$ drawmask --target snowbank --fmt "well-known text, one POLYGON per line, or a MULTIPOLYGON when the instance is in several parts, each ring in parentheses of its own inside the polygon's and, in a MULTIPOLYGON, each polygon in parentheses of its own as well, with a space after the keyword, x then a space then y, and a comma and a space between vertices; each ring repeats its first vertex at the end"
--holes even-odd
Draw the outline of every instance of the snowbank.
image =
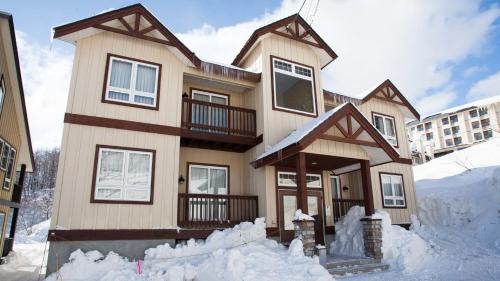
POLYGON ((166 244, 147 250, 145 260, 141 262, 142 275, 137 273, 137 261, 130 261, 111 252, 105 257, 97 251, 86 252, 76 251, 71 255, 71 261, 63 266, 57 274, 53 274, 46 280, 84 280, 88 281, 97 280, 108 281, 131 280, 165 280, 172 281, 195 280, 200 281, 243 280, 257 280, 261 281, 282 280, 291 281, 308 280, 329 281, 334 279, 319 263, 318 258, 304 257, 301 240, 294 240, 288 249, 274 241, 265 238, 265 224, 263 219, 258 219, 253 223, 243 223, 233 228, 215 232, 208 237, 205 243, 190 241, 185 245, 172 248, 166 244))
POLYGON ((28 244, 44 242, 47 240, 47 235, 50 224, 50 218, 49 220, 43 221, 33 226, 29 229, 30 233, 29 235, 26 230, 21 230, 16 232, 15 241, 17 243, 28 244))
MULTIPOLYGON (((391 224, 390 214, 378 209, 372 217, 382 219, 382 229, 383 243, 382 250, 384 258, 384 262, 390 264, 392 269, 400 269, 409 272, 417 271, 425 261, 430 253, 430 249, 425 241, 418 235, 399 226, 391 224)), ((364 216, 364 207, 353 206, 340 222, 336 223, 336 237, 331 246, 331 252, 336 255, 359 256, 364 256, 363 232, 361 220, 364 216)))
POLYGON ((314 221, 314 218, 312 217, 307 214, 302 213, 302 211, 303 210, 300 209, 296 210, 294 219, 300 221, 305 220, 314 221))

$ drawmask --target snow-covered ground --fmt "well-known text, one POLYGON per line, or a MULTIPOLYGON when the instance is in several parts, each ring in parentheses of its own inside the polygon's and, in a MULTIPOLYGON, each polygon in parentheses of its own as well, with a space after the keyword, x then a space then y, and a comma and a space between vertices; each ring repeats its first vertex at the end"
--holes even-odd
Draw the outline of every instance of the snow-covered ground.
MULTIPOLYGON (((384 261, 392 266, 388 272, 346 277, 346 280, 500 280, 500 138, 496 138, 470 148, 453 153, 414 168, 420 221, 414 216, 411 232, 390 224, 390 218, 385 212, 379 211, 374 215, 383 220, 383 245, 384 261)), ((265 224, 261 219, 253 223, 244 223, 232 229, 216 232, 204 243, 191 242, 173 249, 166 244, 147 250, 145 259, 140 262, 140 275, 137 261, 129 261, 113 253, 104 256, 96 251, 85 253, 79 251, 72 253, 73 261, 63 266, 57 275, 52 275, 46 280, 215 280, 334 280, 320 265, 317 258, 303 257, 300 241, 294 241, 289 249, 265 238, 265 224)), ((45 247, 44 241, 48 226, 48 221, 34 227, 32 235, 18 234, 14 253, 9 256, 8 264, 0 266, 0 280, 38 280, 36 273, 41 262, 45 247)), ((363 214, 363 208, 353 208, 341 223, 337 224, 337 242, 331 246, 335 252, 356 255, 363 253, 360 218, 363 214)))

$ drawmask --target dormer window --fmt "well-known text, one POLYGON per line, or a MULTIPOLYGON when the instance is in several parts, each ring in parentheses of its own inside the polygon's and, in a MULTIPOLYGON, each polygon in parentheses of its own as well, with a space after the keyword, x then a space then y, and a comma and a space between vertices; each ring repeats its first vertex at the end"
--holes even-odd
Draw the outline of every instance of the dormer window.
POLYGON ((316 96, 314 86, 314 81, 313 68, 311 67, 272 57, 273 92, 273 105, 274 109, 301 114, 313 116, 317 116, 316 101, 316 96))
POLYGON ((114 55, 108 55, 106 85, 105 92, 103 98, 103 102, 117 103, 122 104, 127 104, 138 107, 157 109, 158 94, 161 65, 149 62, 141 61, 114 55))
POLYGON ((396 132, 395 121, 393 117, 391 116, 384 115, 377 113, 373 113, 373 123, 374 125, 377 129, 388 141, 390 143, 395 147, 399 146, 398 145, 397 137, 396 132))

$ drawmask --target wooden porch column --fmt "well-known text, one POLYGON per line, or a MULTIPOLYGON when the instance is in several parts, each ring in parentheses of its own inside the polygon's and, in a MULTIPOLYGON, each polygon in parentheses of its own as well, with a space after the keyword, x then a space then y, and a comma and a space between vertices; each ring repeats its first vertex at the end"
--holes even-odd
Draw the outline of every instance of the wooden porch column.
POLYGON ((365 209, 365 214, 366 216, 370 216, 375 213, 374 212, 373 194, 372 190, 372 186, 370 170, 369 160, 361 160, 361 173, 362 181, 363 193, 365 209))
POLYGON ((306 160, 305 153, 300 152, 297 154, 296 167, 297 190, 297 208, 302 210, 303 214, 308 214, 307 193, 306 170, 306 160))

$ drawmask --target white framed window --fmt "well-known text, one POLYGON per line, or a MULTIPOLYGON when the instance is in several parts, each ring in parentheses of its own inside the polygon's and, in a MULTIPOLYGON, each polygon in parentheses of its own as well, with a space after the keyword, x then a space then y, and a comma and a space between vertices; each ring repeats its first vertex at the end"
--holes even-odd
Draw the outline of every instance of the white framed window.
POLYGON ((0 153, 0 169, 4 171, 5 171, 4 182, 3 180, 2 188, 8 190, 10 189, 14 167, 16 156, 16 149, 10 145, 4 140, 0 138, 0 144, 1 148, 0 153))
POLYGON ((154 108, 157 106, 157 95, 159 79, 160 65, 138 61, 110 55, 108 63, 106 87, 105 96, 105 100, 154 108))
POLYGON ((6 89, 3 74, 0 79, 0 116, 3 110, 3 105, 6 92, 6 89))
POLYGON ((98 147, 97 169, 95 183, 94 200, 113 201, 128 201, 151 202, 151 197, 152 181, 153 175, 154 155, 154 151, 132 150, 119 148, 103 147, 98 147))
POLYGON ((287 111, 314 116, 317 116, 316 101, 316 95, 314 87, 314 83, 313 68, 272 57, 273 81, 273 99, 275 108, 287 111))
POLYGON ((404 191, 403 179, 402 175, 381 173, 380 175, 383 197, 383 207, 406 207, 404 191))
MULTIPOLYGON (((278 186, 289 187, 297 187, 297 183, 296 174, 295 172, 285 172, 279 171, 278 174, 278 186)), ((322 188, 322 179, 320 174, 313 174, 307 173, 306 176, 307 187, 310 188, 322 188)))
POLYGON ((387 139, 389 143, 396 147, 398 146, 397 135, 396 137, 395 119, 392 117, 375 113, 373 113, 373 122, 375 126, 382 135, 387 139))
MULTIPOLYGON (((228 118, 229 112, 226 108, 208 106, 204 104, 198 104, 194 103, 191 107, 191 122, 203 126, 219 128, 221 129, 228 128, 228 118)), ((192 89, 191 98, 194 100, 222 105, 229 105, 229 96, 200 90, 196 89, 192 89)), ((218 132, 221 131, 216 129, 214 130, 199 128, 192 128, 198 130, 218 132)))
POLYGON ((228 194, 228 167, 193 164, 189 164, 189 187, 188 189, 189 193, 198 194, 220 194, 224 195, 228 194))

